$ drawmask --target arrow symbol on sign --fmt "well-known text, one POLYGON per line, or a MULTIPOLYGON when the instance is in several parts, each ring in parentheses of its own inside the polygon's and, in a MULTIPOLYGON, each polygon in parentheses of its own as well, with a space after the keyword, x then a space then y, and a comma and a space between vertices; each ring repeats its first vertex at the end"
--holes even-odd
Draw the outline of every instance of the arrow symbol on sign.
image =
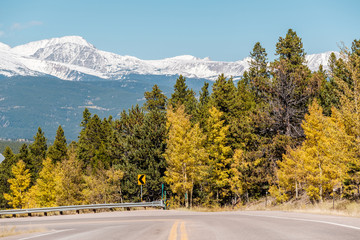
POLYGON ((141 184, 145 184, 143 180, 143 179, 145 175, 141 175, 139 179, 138 179, 141 184))

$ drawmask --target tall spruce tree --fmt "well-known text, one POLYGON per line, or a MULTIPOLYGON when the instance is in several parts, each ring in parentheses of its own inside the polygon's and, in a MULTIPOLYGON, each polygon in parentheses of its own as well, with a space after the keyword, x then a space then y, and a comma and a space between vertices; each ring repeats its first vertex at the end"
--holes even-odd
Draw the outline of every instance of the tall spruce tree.
POLYGON ((30 169, 30 173, 32 178, 32 183, 34 183, 36 178, 38 177, 42 167, 42 161, 46 158, 47 148, 47 140, 44 135, 44 133, 40 127, 39 127, 37 132, 35 136, 34 137, 34 142, 29 146, 31 159, 30 169))
POLYGON ((307 108, 311 94, 310 89, 308 88, 310 81, 310 71, 305 64, 305 54, 302 41, 292 29, 289 29, 285 38, 280 37, 279 41, 276 45, 276 55, 279 55, 279 59, 275 60, 272 64, 273 83, 272 86, 272 109, 274 118, 275 128, 278 134, 285 135, 294 138, 302 137, 303 133, 301 129, 301 122, 307 110, 307 108))
POLYGON ((276 55, 279 55, 279 60, 286 60, 288 64, 294 68, 298 67, 298 66, 303 64, 305 61, 305 56, 306 54, 303 48, 303 44, 301 38, 297 36, 296 32, 291 29, 289 29, 285 37, 285 38, 280 37, 278 42, 276 45, 276 55))
POLYGON ((331 53, 328 64, 330 71, 330 72, 325 74, 321 73, 320 73, 324 79, 319 92, 317 99, 319 103, 322 107, 325 115, 330 117, 331 113, 331 108, 333 107, 338 108, 339 106, 339 98, 337 94, 338 88, 338 87, 335 81, 334 77, 337 59, 334 53, 331 53))
POLYGON ((119 122, 119 129, 128 129, 122 133, 121 141, 124 153, 122 157, 122 167, 124 174, 122 190, 128 193, 124 198, 136 201, 139 200, 140 194, 138 186, 133 184, 138 174, 146 174, 146 184, 143 189, 143 199, 150 201, 157 199, 161 194, 161 184, 164 183, 163 178, 165 170, 165 160, 163 156, 165 149, 166 125, 166 115, 165 111, 166 97, 159 88, 155 85, 151 91, 143 93, 146 99, 144 106, 145 111, 134 111, 134 108, 129 111, 129 114, 123 113, 119 122), (138 114, 142 116, 136 121, 132 124, 128 124, 136 119, 138 114))
POLYGON ((117 163, 120 167, 120 169, 124 172, 123 179, 121 182, 121 188, 123 193, 123 199, 130 201, 136 201, 140 199, 140 190, 136 184, 137 174, 141 174, 139 169, 140 165, 140 161, 144 162, 144 157, 140 155, 143 152, 139 150, 139 141, 142 137, 140 131, 144 122, 145 116, 144 110, 137 105, 131 107, 126 113, 125 109, 121 114, 120 119, 115 122, 115 128, 116 134, 119 140, 120 153, 120 158, 117 163))
POLYGON ((110 151, 108 151, 109 141, 111 134, 111 129, 110 124, 105 118, 103 122, 96 114, 88 120, 86 124, 80 133, 78 145, 77 149, 78 151, 78 159, 84 162, 84 167, 89 167, 94 168, 98 166, 101 166, 106 168, 110 166, 109 159, 110 151))
POLYGON ((219 75, 216 81, 213 85, 212 88, 211 100, 211 105, 215 107, 220 111, 224 113, 222 117, 225 121, 225 124, 229 124, 235 112, 234 110, 236 102, 236 87, 234 86, 233 79, 231 78, 227 79, 224 74, 220 74, 222 75, 219 75))
POLYGON ((66 158, 67 156, 67 144, 63 129, 62 129, 61 125, 59 125, 53 145, 49 147, 48 153, 47 156, 55 163, 60 161, 66 158))
POLYGON ((193 115, 196 109, 196 104, 197 102, 195 96, 195 92, 186 85, 186 78, 181 75, 180 75, 176 81, 175 85, 174 86, 174 91, 169 100, 169 104, 174 108, 176 108, 181 105, 184 105, 187 113, 191 115, 193 115))
POLYGON ((16 161, 16 158, 10 147, 7 146, 4 151, 2 155, 6 158, 0 163, 0 208, 4 208, 9 207, 4 197, 4 194, 10 192, 10 184, 8 180, 13 177, 11 170, 13 165, 15 165, 16 161))
POLYGON ((17 156, 17 159, 24 161, 25 165, 26 163, 26 168, 29 169, 31 168, 31 160, 30 151, 28 145, 24 143, 24 145, 23 143, 19 150, 19 154, 15 155, 17 156))
POLYGON ((195 115, 195 121, 199 123, 201 128, 205 131, 207 118, 208 118, 209 114, 210 101, 209 84, 208 82, 204 82, 204 86, 202 87, 200 93, 199 91, 199 96, 200 96, 195 115))
POLYGON ((249 84, 251 89, 254 93, 256 102, 261 103, 268 100, 270 79, 270 74, 268 69, 268 65, 267 54, 265 50, 258 41, 254 46, 253 50, 250 54, 251 60, 249 63, 249 68, 248 72, 244 75, 244 79, 245 83, 249 84))
POLYGON ((150 92, 145 92, 144 94, 146 101, 146 102, 144 105, 147 111, 158 110, 156 109, 164 111, 167 99, 167 98, 162 92, 159 87, 155 84, 150 92))

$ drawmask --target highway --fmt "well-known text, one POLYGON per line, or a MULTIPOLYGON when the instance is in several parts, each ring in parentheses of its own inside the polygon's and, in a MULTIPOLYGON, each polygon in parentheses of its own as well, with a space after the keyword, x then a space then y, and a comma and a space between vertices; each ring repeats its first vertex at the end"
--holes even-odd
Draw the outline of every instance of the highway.
POLYGON ((37 232, 7 237, 0 239, 41 240, 79 240, 83 239, 106 240, 111 239, 140 240, 144 239, 149 240, 187 240, 193 239, 206 240, 217 239, 221 240, 242 239, 246 240, 267 239, 303 239, 329 240, 334 239, 360 239, 360 218, 355 218, 287 212, 265 211, 244 211, 222 212, 205 212, 150 210, 138 210, 136 211, 127 211, 81 214, 77 215, 63 215, 43 217, 6 218, 0 219, 0 229, 15 227, 19 230, 24 229, 37 231, 37 232))

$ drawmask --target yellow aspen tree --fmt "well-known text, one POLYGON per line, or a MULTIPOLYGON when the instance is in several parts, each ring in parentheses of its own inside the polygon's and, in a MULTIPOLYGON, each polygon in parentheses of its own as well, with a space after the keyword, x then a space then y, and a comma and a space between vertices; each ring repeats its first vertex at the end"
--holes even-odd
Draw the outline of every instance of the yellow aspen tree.
POLYGON ((278 176, 278 186, 271 186, 269 192, 270 190, 271 195, 275 196, 279 202, 287 201, 290 197, 294 197, 297 199, 305 183, 305 178, 304 163, 303 161, 304 157, 304 153, 301 148, 296 149, 292 149, 288 146, 287 153, 283 155, 283 161, 278 161, 277 163, 279 168, 277 172, 278 176))
POLYGON ((167 163, 164 180, 170 185, 172 192, 179 195, 180 199, 183 199, 186 207, 192 204, 192 196, 194 185, 204 178, 207 156, 205 149, 203 146, 204 141, 204 137, 198 124, 191 126, 190 117, 185 112, 185 107, 181 104, 175 111, 170 107, 167 112, 167 121, 166 126, 168 130, 167 148, 166 148, 164 156, 167 163))
POLYGON ((94 169, 90 175, 84 176, 84 187, 82 191, 83 198, 85 204, 92 204, 97 203, 95 204, 115 202, 121 201, 121 194, 120 181, 123 177, 123 172, 115 167, 111 167, 110 169, 106 170, 104 168, 94 169))
POLYGON ((68 205, 78 205, 83 203, 83 198, 82 191, 84 187, 84 177, 82 168, 83 166, 82 161, 79 161, 76 157, 76 151, 71 148, 68 153, 68 157, 60 162, 56 167, 57 176, 56 180, 57 182, 56 186, 58 194, 57 199, 57 205, 61 206, 68 205))
POLYGON ((330 194, 335 186, 342 182, 344 177, 349 159, 349 155, 348 151, 350 142, 345 133, 345 128, 343 124, 337 120, 335 113, 330 117, 324 116, 321 106, 315 101, 309 106, 309 114, 306 115, 302 125, 306 138, 300 149, 305 172, 306 176, 305 181, 307 195, 313 200, 323 200, 326 194, 330 194))
POLYGON ((209 109, 209 116, 207 122, 207 130, 206 149, 209 155, 209 170, 210 192, 216 194, 216 202, 219 203, 220 199, 224 198, 228 195, 230 188, 228 180, 230 176, 231 152, 232 152, 231 148, 227 143, 226 136, 229 130, 229 125, 225 125, 222 119, 223 113, 214 107, 209 109))
POLYGON ((106 170, 106 183, 107 181, 106 196, 107 202, 121 202, 122 200, 121 189, 120 182, 124 175, 124 172, 117 168, 113 166, 110 169, 106 170))
POLYGON ((331 117, 329 117, 329 125, 328 131, 329 143, 328 152, 330 164, 329 165, 333 174, 331 177, 331 182, 332 188, 340 188, 341 197, 343 194, 343 184, 348 175, 349 169, 351 162, 358 161, 356 153, 354 151, 354 136, 351 136, 346 133, 346 127, 343 121, 342 121, 340 112, 337 109, 333 108, 331 117))
POLYGON ((31 181, 31 174, 29 173, 29 169, 24 168, 26 167, 25 163, 21 160, 20 159, 12 168, 12 173, 14 176, 14 178, 7 180, 10 184, 10 192, 9 194, 5 193, 4 197, 13 208, 23 208, 28 205, 27 204, 28 200, 27 191, 31 181))
POLYGON ((85 204, 101 204, 106 203, 107 199, 106 198, 106 189, 107 185, 106 180, 106 173, 105 169, 101 168, 96 168, 98 169, 93 169, 89 175, 85 175, 84 178, 84 187, 82 191, 83 198, 85 204))
POLYGON ((353 138, 352 145, 350 149, 352 153, 352 158, 348 164, 348 171, 346 174, 345 181, 346 195, 353 198, 360 199, 360 57, 358 48, 354 42, 351 52, 347 47, 342 47, 341 56, 344 69, 347 76, 333 76, 339 88, 338 94, 340 98, 340 103, 339 116, 345 127, 346 133, 353 138))
POLYGON ((42 163, 42 169, 39 174, 39 178, 36 180, 36 184, 31 188, 29 192, 31 196, 30 197, 35 199, 36 207, 52 207, 57 206, 56 201, 58 195, 57 188, 57 178, 58 176, 55 170, 55 166, 50 158, 45 158, 42 163))
POLYGON ((241 194, 243 194, 243 187, 246 183, 243 175, 241 169, 243 168, 244 164, 247 164, 244 158, 243 152, 244 151, 240 149, 236 149, 232 158, 231 161, 229 172, 229 176, 228 183, 230 185, 230 189, 231 191, 235 196, 234 202, 237 203, 237 199, 240 199, 241 194))

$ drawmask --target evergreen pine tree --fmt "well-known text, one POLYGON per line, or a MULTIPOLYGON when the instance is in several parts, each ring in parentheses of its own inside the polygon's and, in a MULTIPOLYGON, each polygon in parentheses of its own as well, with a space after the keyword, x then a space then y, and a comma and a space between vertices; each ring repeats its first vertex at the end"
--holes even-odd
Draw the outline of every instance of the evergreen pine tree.
POLYGON ((91 118, 91 114, 89 110, 87 109, 89 108, 85 108, 83 114, 83 118, 81 123, 80 126, 84 128, 82 129, 86 128, 86 126, 91 118))
POLYGON ((11 171, 13 164, 14 166, 16 162, 16 158, 10 147, 7 146, 4 151, 3 153, 4 159, 0 164, 0 207, 3 208, 8 207, 7 202, 4 197, 4 193, 9 193, 10 191, 10 184, 8 181, 12 176, 13 178, 12 171, 11 171))
POLYGON ((31 160, 30 151, 28 145, 24 143, 24 145, 23 143, 19 150, 19 154, 17 154, 17 159, 22 160, 23 160, 26 165, 26 168, 29 169, 31 168, 31 160))
POLYGON ((225 120, 225 124, 229 124, 231 121, 231 119, 235 113, 234 108, 235 108, 236 100, 236 88, 234 85, 233 80, 232 78, 228 79, 223 75, 225 74, 221 74, 213 85, 213 90, 211 96, 211 105, 215 107, 220 111, 224 113, 223 116, 223 120, 225 120))
POLYGON ((186 78, 181 75, 180 75, 176 82, 174 86, 174 91, 169 100, 169 104, 174 108, 176 108, 181 105, 184 105, 187 113, 191 115, 193 115, 196 109, 196 104, 197 102, 195 96, 195 92, 186 85, 186 78))
POLYGON ((89 167, 93 168, 100 165, 107 168, 112 164, 108 161, 111 161, 110 157, 111 153, 109 147, 112 133, 111 127, 111 123, 105 119, 102 121, 96 114, 88 120, 85 128, 81 131, 77 148, 79 160, 83 161, 85 167, 89 167))
POLYGON ((162 92, 156 84, 153 87, 151 92, 146 92, 144 93, 146 101, 145 106, 145 108, 149 111, 158 109, 164 111, 165 109, 166 102, 167 98, 162 92))
POLYGON ((250 54, 251 60, 249 64, 249 72, 244 75, 244 82, 249 84, 251 89, 254 93, 256 102, 261 103, 268 100, 270 87, 270 74, 268 68, 267 54, 265 50, 258 41, 254 46, 253 50, 250 54))
POLYGON ((303 45, 301 38, 297 36, 296 32, 291 29, 289 29, 285 37, 285 38, 280 37, 278 42, 276 45, 276 55, 279 55, 279 60, 286 60, 288 64, 293 67, 290 67, 291 70, 301 65, 305 62, 305 57, 306 53, 304 52, 303 45))
POLYGON ((209 115, 210 99, 210 94, 208 88, 209 88, 209 84, 208 82, 204 82, 204 86, 201 88, 201 92, 199 92, 200 96, 195 115, 195 119, 200 125, 200 127, 206 131, 204 128, 206 128, 206 122, 209 115))
MULTIPOLYGON (((119 140, 119 156, 120 158, 116 164, 120 165, 120 169, 124 172, 123 179, 121 182, 121 187, 122 191, 127 194, 123 194, 123 200, 136 201, 140 199, 139 190, 137 185, 133 185, 138 173, 141 173, 139 169, 141 164, 140 165, 140 161, 144 162, 144 157, 140 153, 139 144, 139 140, 143 137, 140 133, 141 128, 144 123, 145 115, 144 110, 137 105, 133 107, 126 112, 125 109, 121 114, 120 119, 115 122, 115 127, 116 135, 119 140)), ((141 147, 146 148, 144 145, 141 147)))
POLYGON ((30 145, 29 145, 31 160, 30 168, 30 172, 32 179, 32 183, 34 183, 36 178, 37 178, 40 171, 42 167, 42 161, 46 158, 47 146, 46 139, 44 135, 44 133, 40 127, 39 127, 37 132, 35 136, 34 137, 34 142, 30 145))
POLYGON ((47 156, 55 163, 60 161, 66 158, 67 156, 67 145, 66 140, 63 129, 62 129, 61 125, 59 125, 53 145, 49 147, 48 153, 47 156))

